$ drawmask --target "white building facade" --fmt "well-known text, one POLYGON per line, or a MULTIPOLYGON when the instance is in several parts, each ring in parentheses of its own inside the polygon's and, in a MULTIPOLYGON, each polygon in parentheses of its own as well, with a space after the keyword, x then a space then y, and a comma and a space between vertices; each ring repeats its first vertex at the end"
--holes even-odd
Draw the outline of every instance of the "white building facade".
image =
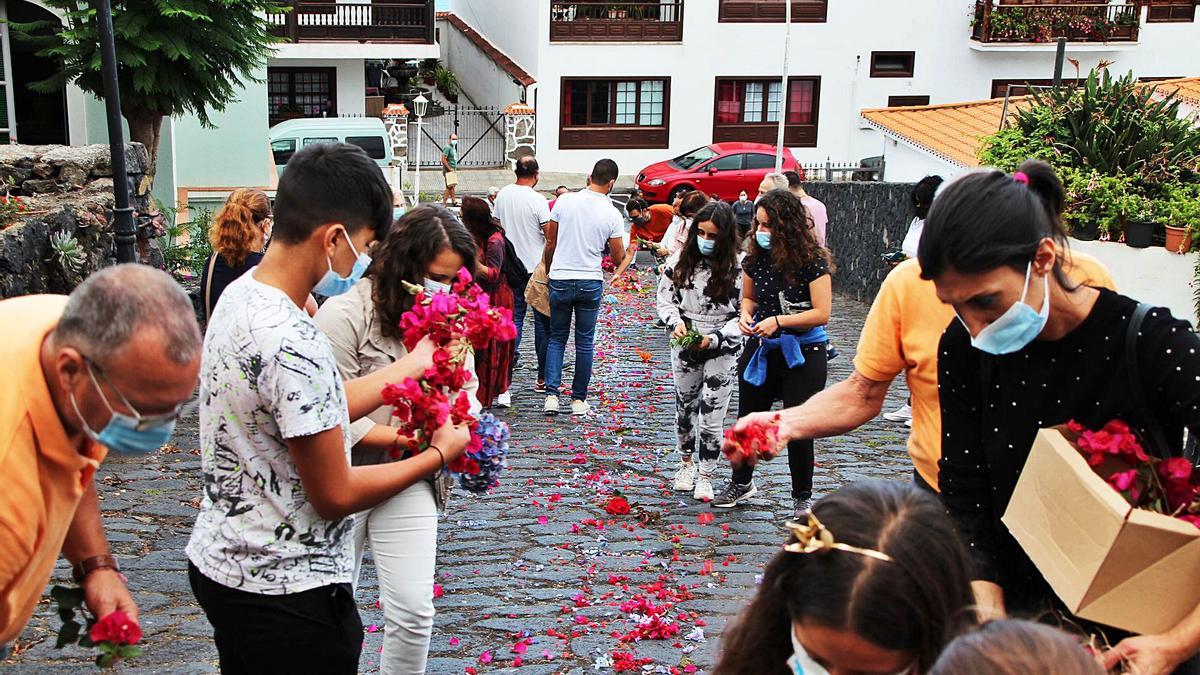
POLYGON ((851 162, 883 154, 885 137, 861 119, 860 110, 893 105, 922 105, 989 99, 1025 82, 1039 84, 1052 76, 1055 46, 1045 40, 1060 29, 1070 36, 1067 57, 1078 60, 1084 72, 1106 60, 1114 70, 1152 79, 1200 75, 1195 0, 1122 0, 1076 3, 1054 16, 1024 0, 794 0, 787 91, 782 86, 784 32, 783 0, 658 0, 651 2, 561 2, 554 0, 450 0, 451 11, 537 80, 527 91, 527 101, 537 109, 538 159, 545 170, 587 171, 600 156, 615 158, 624 174, 715 141, 775 142, 778 115, 786 116, 786 144, 804 165, 851 162), (1072 29, 1054 26, 1073 18, 1072 29))

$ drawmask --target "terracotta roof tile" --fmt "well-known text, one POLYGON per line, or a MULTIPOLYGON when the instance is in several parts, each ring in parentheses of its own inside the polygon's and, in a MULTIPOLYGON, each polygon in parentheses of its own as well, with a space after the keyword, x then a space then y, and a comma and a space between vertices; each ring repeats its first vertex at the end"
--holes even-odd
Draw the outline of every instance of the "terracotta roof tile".
POLYGON ((536 79, 493 45, 484 37, 462 19, 452 12, 436 12, 436 19, 445 20, 466 36, 471 41, 503 70, 516 79, 524 86, 529 86, 536 83, 536 79))
MULTIPOLYGON (((973 102, 925 106, 867 109, 862 111, 862 117, 874 127, 956 165, 967 167, 979 166, 977 155, 981 138, 999 130, 1004 104, 1004 98, 973 102)), ((1009 101, 1010 110, 1026 101, 1028 97, 1011 97, 1009 101)))
POLYGON ((1200 108, 1200 77, 1165 80, 1154 83, 1156 89, 1159 93, 1166 94, 1177 91, 1180 99, 1187 105, 1194 108, 1200 108))

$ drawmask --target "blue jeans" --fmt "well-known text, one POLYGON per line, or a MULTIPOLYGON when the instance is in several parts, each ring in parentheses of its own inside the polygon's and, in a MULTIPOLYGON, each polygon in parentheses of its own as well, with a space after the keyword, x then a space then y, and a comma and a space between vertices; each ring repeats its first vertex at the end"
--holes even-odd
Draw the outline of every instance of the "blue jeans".
POLYGON ((565 347, 573 316, 575 320, 575 344, 576 354, 572 387, 572 399, 586 400, 593 366, 595 329, 601 303, 603 284, 600 280, 551 280, 549 282, 549 296, 551 311, 549 326, 549 341, 547 349, 546 380, 547 394, 557 393, 562 383, 562 370, 565 347))
POLYGON ((519 347, 520 347, 525 319, 527 313, 528 305, 525 298, 525 294, 529 281, 527 280, 525 284, 512 288, 514 296, 513 319, 517 332, 513 347, 514 349, 514 356, 513 363, 514 369, 519 359, 520 354, 519 347))

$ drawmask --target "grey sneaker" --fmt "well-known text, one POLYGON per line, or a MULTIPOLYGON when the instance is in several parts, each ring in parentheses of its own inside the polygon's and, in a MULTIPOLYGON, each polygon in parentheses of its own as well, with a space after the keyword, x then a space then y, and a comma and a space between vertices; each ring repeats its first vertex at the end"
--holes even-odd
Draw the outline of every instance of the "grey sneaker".
POLYGON ((742 502, 754 497, 757 493, 757 488, 753 482, 745 485, 740 485, 730 480, 712 502, 712 507, 723 508, 731 508, 742 502))
POLYGON ((806 518, 812 507, 812 498, 806 498, 804 499, 793 499, 793 518, 798 521, 804 518, 806 518))
POLYGON ((681 462, 673 483, 674 490, 679 491, 686 491, 690 492, 694 490, 697 473, 697 469, 694 462, 681 462))

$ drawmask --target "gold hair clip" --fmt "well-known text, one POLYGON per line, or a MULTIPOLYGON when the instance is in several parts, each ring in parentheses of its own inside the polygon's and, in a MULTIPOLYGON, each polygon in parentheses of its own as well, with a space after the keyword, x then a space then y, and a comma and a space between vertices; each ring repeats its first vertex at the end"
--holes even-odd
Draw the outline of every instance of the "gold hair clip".
POLYGON ((858 554, 887 562, 894 562, 893 558, 886 554, 875 550, 861 548, 836 542, 833 535, 818 519, 815 514, 810 512, 807 516, 809 522, 805 525, 790 521, 785 524, 788 529, 797 540, 795 543, 785 544, 783 548, 788 552, 805 554, 824 551, 837 550, 858 554))

